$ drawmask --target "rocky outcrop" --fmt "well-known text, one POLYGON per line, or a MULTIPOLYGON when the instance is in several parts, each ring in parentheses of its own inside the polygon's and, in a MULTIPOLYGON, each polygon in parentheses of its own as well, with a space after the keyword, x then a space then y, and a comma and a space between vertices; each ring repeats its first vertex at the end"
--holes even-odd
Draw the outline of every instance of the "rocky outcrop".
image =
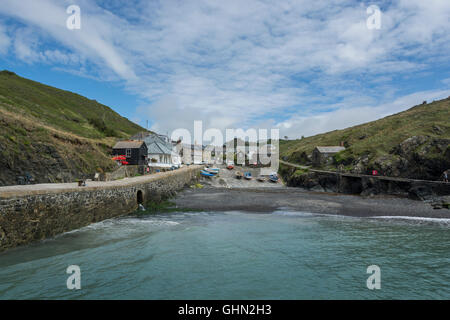
POLYGON ((369 155, 362 156, 354 160, 352 172, 360 174, 368 173, 372 170, 377 170, 383 175, 394 177, 400 177, 424 180, 440 180, 443 172, 450 168, 450 139, 446 139, 434 138, 426 136, 413 136, 403 141, 392 149, 390 153, 370 159, 369 155))
POLYGON ((418 181, 402 179, 376 178, 377 177, 359 176, 341 175, 337 173, 331 173, 311 171, 301 174, 296 174, 296 168, 285 169, 280 172, 287 186, 292 187, 299 187, 314 191, 336 192, 350 194, 358 194, 364 196, 387 195, 393 195, 410 198, 416 200, 436 201, 437 197, 450 195, 450 184, 438 183, 431 181, 418 181))

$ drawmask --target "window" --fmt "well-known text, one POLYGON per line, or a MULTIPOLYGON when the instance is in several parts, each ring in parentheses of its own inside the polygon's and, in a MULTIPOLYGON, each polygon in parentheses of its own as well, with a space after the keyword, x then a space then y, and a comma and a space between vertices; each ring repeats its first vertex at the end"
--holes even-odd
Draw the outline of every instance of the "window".
POLYGON ((131 157, 131 149, 126 149, 126 157, 129 158, 131 157))

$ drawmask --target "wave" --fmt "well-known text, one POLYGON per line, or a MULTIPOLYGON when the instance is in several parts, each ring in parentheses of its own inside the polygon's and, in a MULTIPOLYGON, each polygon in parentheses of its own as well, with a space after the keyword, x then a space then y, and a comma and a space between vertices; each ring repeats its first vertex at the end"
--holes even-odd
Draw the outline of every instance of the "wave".
POLYGON ((271 214, 285 216, 294 216, 307 217, 311 217, 321 215, 319 214, 312 213, 308 212, 292 211, 275 211, 271 214))
POLYGON ((292 211, 276 211, 272 213, 275 215, 286 216, 311 217, 320 217, 331 218, 355 220, 374 219, 384 220, 388 220, 407 221, 419 223, 427 223, 440 224, 446 226, 450 226, 450 218, 436 218, 428 217, 406 216, 369 216, 365 217, 353 216, 338 214, 312 213, 308 212, 292 211))
POLYGON ((55 238, 65 235, 68 235, 81 232, 102 230, 106 229, 128 227, 133 228, 141 226, 151 226, 158 227, 173 226, 181 224, 175 221, 169 220, 158 219, 152 218, 153 219, 143 218, 133 218, 125 217, 123 218, 114 218, 94 223, 84 227, 66 232, 62 234, 55 236, 55 238))
POLYGON ((433 222, 437 223, 448 224, 450 225, 450 219, 448 218, 439 218, 423 217, 403 216, 375 216, 370 218, 379 219, 388 219, 407 220, 423 222, 433 222))

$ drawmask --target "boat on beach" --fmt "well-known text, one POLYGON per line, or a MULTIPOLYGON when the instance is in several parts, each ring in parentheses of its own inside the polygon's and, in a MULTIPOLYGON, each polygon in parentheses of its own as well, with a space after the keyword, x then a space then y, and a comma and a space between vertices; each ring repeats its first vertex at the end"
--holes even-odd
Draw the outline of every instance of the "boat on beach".
POLYGON ((207 177, 211 177, 215 176, 215 174, 208 172, 204 170, 203 169, 200 173, 201 175, 207 177))
POLYGON ((269 178, 270 181, 276 183, 279 181, 279 178, 277 174, 275 173, 274 173, 270 175, 269 178))
POLYGON ((214 175, 219 173, 219 169, 217 168, 204 168, 203 172, 204 171, 212 174, 214 174, 214 175))
POLYGON ((245 172, 244 174, 244 178, 247 180, 252 180, 252 176, 250 172, 245 172))
POLYGON ((239 171, 237 171, 235 175, 237 179, 242 179, 243 175, 243 173, 239 171))
POLYGON ((266 177, 262 176, 260 176, 256 179, 260 182, 265 182, 267 180, 266 177))

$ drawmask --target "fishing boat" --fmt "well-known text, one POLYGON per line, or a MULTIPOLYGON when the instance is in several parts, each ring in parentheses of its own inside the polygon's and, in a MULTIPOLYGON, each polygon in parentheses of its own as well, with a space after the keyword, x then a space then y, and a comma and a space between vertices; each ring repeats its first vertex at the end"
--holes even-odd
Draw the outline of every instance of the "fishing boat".
POLYGON ((250 172, 245 172, 244 174, 244 178, 247 180, 251 180, 252 178, 252 176, 250 172))
POLYGON ((211 177, 215 176, 215 174, 208 172, 204 170, 203 169, 200 173, 201 175, 207 177, 211 177))
POLYGON ((265 182, 267 180, 264 176, 260 176, 256 179, 260 182, 265 182))
POLYGON ((237 179, 242 179, 243 175, 242 172, 238 171, 237 170, 236 174, 235 174, 237 179))
POLYGON ((229 162, 227 166, 228 171, 229 170, 233 170, 234 168, 234 163, 233 162, 229 162))
POLYGON ((269 177, 269 180, 272 182, 277 183, 279 180, 278 175, 274 173, 275 174, 271 174, 269 177))
POLYGON ((217 169, 211 168, 205 168, 203 171, 210 173, 214 175, 219 173, 219 169, 215 170, 217 169))

